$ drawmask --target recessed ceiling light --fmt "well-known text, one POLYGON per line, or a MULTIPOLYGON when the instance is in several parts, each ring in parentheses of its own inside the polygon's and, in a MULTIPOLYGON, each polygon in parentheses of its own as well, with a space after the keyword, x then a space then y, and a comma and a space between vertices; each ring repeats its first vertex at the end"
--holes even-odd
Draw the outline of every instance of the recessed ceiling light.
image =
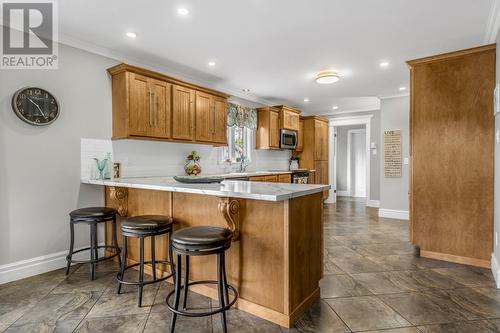
POLYGON ((307 98, 303 98, 305 99, 303 101, 307 103, 307 102, 311 101, 307 98))
POLYGON ((246 88, 241 90, 246 93, 250 92, 250 89, 246 88))
POLYGON ((384 68, 389 66, 389 62, 382 62, 378 65, 383 68, 384 68))
POLYGON ((316 76, 316 82, 319 84, 331 84, 336 82, 339 81, 340 77, 338 73, 334 71, 321 71, 323 72, 319 72, 316 76))
POLYGON ((137 37, 137 34, 133 32, 126 32, 126 36, 129 38, 132 38, 133 39, 137 37))
POLYGON ((401 91, 405 91, 407 88, 404 86, 403 86, 398 89, 401 91))
POLYGON ((182 16, 187 16, 189 14, 189 10, 186 8, 180 7, 182 8, 178 8, 177 11, 177 13, 182 16))
POLYGON ((332 108, 333 110, 337 110, 338 108, 338 106, 333 106, 332 108))
POLYGON ((212 67, 216 66, 216 62, 214 61, 210 61, 209 63, 208 61, 208 66, 212 67))

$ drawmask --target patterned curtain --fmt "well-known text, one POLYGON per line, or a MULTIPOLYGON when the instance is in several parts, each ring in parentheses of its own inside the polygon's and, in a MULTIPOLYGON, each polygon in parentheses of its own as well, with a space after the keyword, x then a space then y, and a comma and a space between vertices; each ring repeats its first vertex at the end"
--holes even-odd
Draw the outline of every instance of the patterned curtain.
POLYGON ((246 107, 232 103, 228 103, 227 111, 228 117, 228 126, 233 127, 233 126, 240 127, 245 127, 253 130, 257 128, 257 113, 256 109, 246 107))

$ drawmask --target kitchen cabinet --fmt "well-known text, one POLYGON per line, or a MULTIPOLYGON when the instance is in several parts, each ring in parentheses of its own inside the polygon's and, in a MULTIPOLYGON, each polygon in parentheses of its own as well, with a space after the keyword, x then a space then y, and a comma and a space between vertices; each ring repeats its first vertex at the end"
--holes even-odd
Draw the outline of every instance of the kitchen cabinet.
POLYGON ((295 151, 297 152, 301 152, 303 149, 304 139, 304 135, 303 131, 304 131, 302 118, 300 118, 299 121, 299 125, 297 135, 297 145, 295 151))
POLYGON ((278 175, 267 175, 269 176, 265 176, 265 181, 268 182, 278 182, 278 175))
POLYGON ((280 135, 280 113, 279 109, 271 107, 266 107, 257 109, 258 115, 258 123, 256 137, 256 149, 279 149, 280 135))
POLYGON ((248 178, 250 179, 248 180, 255 182, 266 182, 266 176, 253 176, 248 178))
POLYGON ((129 88, 128 94, 129 96, 128 104, 124 105, 128 110, 129 114, 129 126, 128 131, 130 136, 145 137, 170 138, 170 106, 169 102, 170 96, 170 84, 138 74, 132 73, 124 79, 124 84, 128 84, 129 88))
POLYGON ((187 88, 182 86, 174 85, 172 91, 172 136, 174 139, 185 140, 189 140, 191 141, 195 139, 194 124, 195 126, 195 107, 194 100, 196 92, 192 89, 187 88))
POLYGON ((280 128, 298 131, 299 130, 299 126, 300 116, 301 111, 292 108, 284 105, 275 106, 275 108, 279 110, 280 114, 280 128))
POLYGON ((195 117, 196 141, 225 143, 227 134, 226 100, 209 94, 197 91, 196 94, 195 117))
POLYGON ((184 142, 197 142, 205 144, 220 145, 227 145, 227 128, 226 109, 228 95, 183 81, 155 72, 126 64, 121 64, 108 69, 112 79, 113 139, 135 138, 184 142))
POLYGON ((328 177, 331 167, 328 162, 329 148, 328 119, 317 116, 308 116, 302 117, 303 125, 303 150, 294 152, 294 156, 299 158, 299 165, 301 169, 315 170, 314 179, 314 184, 329 184, 329 177, 328 177))
POLYGON ((278 175, 278 182, 281 183, 291 183, 291 174, 282 174, 278 175))
POLYGON ((496 48, 495 44, 409 61, 411 89, 410 94, 410 134, 409 193, 410 241, 420 248, 420 256, 475 266, 490 267, 494 236, 494 139, 495 135, 494 100, 496 48))

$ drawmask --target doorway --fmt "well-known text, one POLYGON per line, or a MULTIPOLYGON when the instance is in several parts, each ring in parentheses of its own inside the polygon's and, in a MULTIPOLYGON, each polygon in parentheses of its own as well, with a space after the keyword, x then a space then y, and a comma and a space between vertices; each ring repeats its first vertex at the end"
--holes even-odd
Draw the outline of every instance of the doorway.
MULTIPOLYGON (((363 127, 363 129, 348 130, 347 135, 347 186, 348 196, 353 197, 366 198, 366 131, 363 127)), ((339 175, 337 172, 337 178, 339 175)))

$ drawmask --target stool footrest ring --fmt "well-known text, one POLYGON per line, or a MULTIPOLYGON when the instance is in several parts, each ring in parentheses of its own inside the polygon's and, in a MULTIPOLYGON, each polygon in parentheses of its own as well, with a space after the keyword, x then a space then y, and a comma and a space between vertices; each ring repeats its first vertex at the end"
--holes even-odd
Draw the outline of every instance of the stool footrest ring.
MULTIPOLYGON (((219 307, 214 310, 207 312, 194 312, 178 310, 174 309, 170 302, 170 298, 175 294, 175 290, 171 291, 166 298, 166 303, 169 310, 174 313, 180 315, 190 317, 202 317, 209 316, 223 312, 228 310, 234 305, 238 298, 238 293, 236 289, 232 286, 228 284, 227 288, 233 292, 234 298, 231 302, 223 307, 219 307)), ((188 283, 188 287, 189 286, 200 284, 213 284, 217 285, 219 281, 209 280, 204 280, 202 281, 195 281, 188 283)), ((179 292, 180 292, 187 286, 181 286, 179 292)))
MULTIPOLYGON (((116 277, 116 279, 120 284, 129 285, 146 285, 159 282, 166 280, 171 277, 174 276, 174 272, 164 277, 146 281, 141 282, 135 281, 129 281, 123 280, 123 275, 119 272, 116 277)), ((124 274, 126 270, 140 265, 140 263, 135 263, 133 264, 125 267, 124 270, 124 274)), ((155 265, 162 264, 170 264, 170 262, 166 260, 161 260, 163 261, 155 261, 155 265)), ((144 264, 152 264, 152 261, 145 261, 144 264)))
MULTIPOLYGON (((97 249, 112 249, 116 251, 116 253, 112 254, 113 255, 101 257, 95 260, 78 260, 70 259, 70 255, 66 256, 66 260, 71 263, 75 263, 90 264, 96 263, 107 260, 111 259, 121 254, 121 249, 110 245, 100 245, 102 246, 97 246, 97 249)), ((89 247, 85 247, 87 248, 80 249, 72 252, 71 255, 72 256, 77 253, 85 251, 93 250, 95 248, 89 247)))

